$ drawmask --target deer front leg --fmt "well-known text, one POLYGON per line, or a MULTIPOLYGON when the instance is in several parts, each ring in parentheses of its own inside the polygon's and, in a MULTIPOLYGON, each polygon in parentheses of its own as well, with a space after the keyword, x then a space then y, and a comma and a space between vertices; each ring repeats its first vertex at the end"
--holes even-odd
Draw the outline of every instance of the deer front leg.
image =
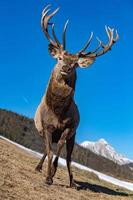
POLYGON ((67 154, 66 159, 69 176, 70 182, 70 187, 73 187, 77 189, 78 187, 76 183, 74 182, 73 175, 71 168, 71 157, 74 145, 75 139, 75 135, 73 135, 70 139, 66 141, 66 148, 67 154))
POLYGON ((54 182, 53 181, 51 173, 51 168, 53 156, 52 145, 52 131, 50 131, 46 130, 45 133, 46 144, 46 148, 48 159, 47 175, 46 180, 46 184, 50 185, 54 182))
POLYGON ((67 137, 71 131, 71 130, 72 129, 69 128, 65 129, 65 130, 62 134, 60 140, 58 141, 57 148, 57 153, 52 165, 52 176, 53 178, 55 174, 57 169, 59 156, 60 156, 61 150, 63 148, 65 141, 67 137))

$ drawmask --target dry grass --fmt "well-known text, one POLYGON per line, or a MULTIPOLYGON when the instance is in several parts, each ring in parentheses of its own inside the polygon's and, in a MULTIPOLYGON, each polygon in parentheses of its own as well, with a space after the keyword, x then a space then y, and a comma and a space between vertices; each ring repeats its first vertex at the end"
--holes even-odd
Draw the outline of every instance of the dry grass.
POLYGON ((3 200, 76 200, 120 200, 133 200, 133 195, 131 192, 108 183, 100 180, 98 178, 95 174, 84 171, 74 168, 73 167, 74 175, 76 180, 79 185, 79 190, 72 189, 68 187, 68 177, 67 170, 62 167, 59 167, 52 186, 48 186, 45 184, 46 166, 46 162, 42 173, 37 173, 34 169, 37 163, 38 163, 38 159, 28 154, 14 145, 10 144, 4 140, 0 139, 0 199, 3 200))

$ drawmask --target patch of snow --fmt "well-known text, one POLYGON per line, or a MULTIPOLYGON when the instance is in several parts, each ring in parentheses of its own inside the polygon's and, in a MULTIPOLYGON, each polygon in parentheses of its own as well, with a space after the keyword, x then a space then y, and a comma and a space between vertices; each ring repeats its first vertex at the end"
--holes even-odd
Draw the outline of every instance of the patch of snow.
MULTIPOLYGON (((99 178, 105 181, 109 182, 113 184, 127 189, 133 191, 133 183, 128 182, 119 180, 119 179, 114 178, 110 176, 109 176, 97 171, 82 165, 75 162, 71 162, 73 163, 71 164, 79 169, 84 170, 95 173, 99 178)), ((5 140, 11 143, 12 144, 13 144, 29 153, 34 156, 39 157, 37 158, 41 158, 43 154, 37 152, 27 148, 10 140, 2 136, 0 136, 0 138, 5 140)), ((65 159, 61 158, 59 158, 59 164, 63 166, 66 166, 66 162, 65 159)))

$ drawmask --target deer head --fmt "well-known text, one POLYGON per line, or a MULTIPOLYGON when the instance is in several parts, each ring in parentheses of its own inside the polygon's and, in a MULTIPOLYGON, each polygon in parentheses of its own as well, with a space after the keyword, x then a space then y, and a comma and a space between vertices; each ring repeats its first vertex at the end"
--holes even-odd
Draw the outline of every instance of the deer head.
POLYGON ((68 23, 68 21, 65 23, 63 32, 62 37, 62 44, 61 44, 56 36, 54 28, 54 23, 49 22, 52 17, 58 12, 59 8, 58 8, 48 15, 49 10, 50 12, 50 6, 52 5, 48 4, 44 9, 42 13, 41 25, 45 35, 50 43, 49 46, 49 51, 52 56, 57 59, 57 63, 56 67, 58 68, 60 74, 64 77, 68 76, 73 70, 76 67, 86 68, 87 67, 94 63, 94 62, 97 57, 102 55, 109 51, 114 43, 118 40, 119 37, 116 29, 115 38, 114 37, 114 29, 105 26, 105 28, 108 38, 108 43, 104 44, 101 40, 97 38, 97 39, 99 43, 97 47, 94 50, 87 52, 84 51, 87 49, 91 42, 93 35, 93 31, 91 34, 87 42, 83 48, 75 54, 71 54, 65 50, 66 46, 66 31, 68 23), (48 31, 48 26, 52 26, 52 33, 53 37, 52 39, 48 31))

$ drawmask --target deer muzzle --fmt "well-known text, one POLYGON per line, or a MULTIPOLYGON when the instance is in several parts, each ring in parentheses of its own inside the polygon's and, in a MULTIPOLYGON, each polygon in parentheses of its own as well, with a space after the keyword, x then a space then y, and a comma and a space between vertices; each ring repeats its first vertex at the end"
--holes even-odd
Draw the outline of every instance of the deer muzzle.
POLYGON ((63 68, 62 69, 61 74, 64 75, 68 75, 72 70, 73 69, 69 66, 65 65, 61 67, 63 68))

